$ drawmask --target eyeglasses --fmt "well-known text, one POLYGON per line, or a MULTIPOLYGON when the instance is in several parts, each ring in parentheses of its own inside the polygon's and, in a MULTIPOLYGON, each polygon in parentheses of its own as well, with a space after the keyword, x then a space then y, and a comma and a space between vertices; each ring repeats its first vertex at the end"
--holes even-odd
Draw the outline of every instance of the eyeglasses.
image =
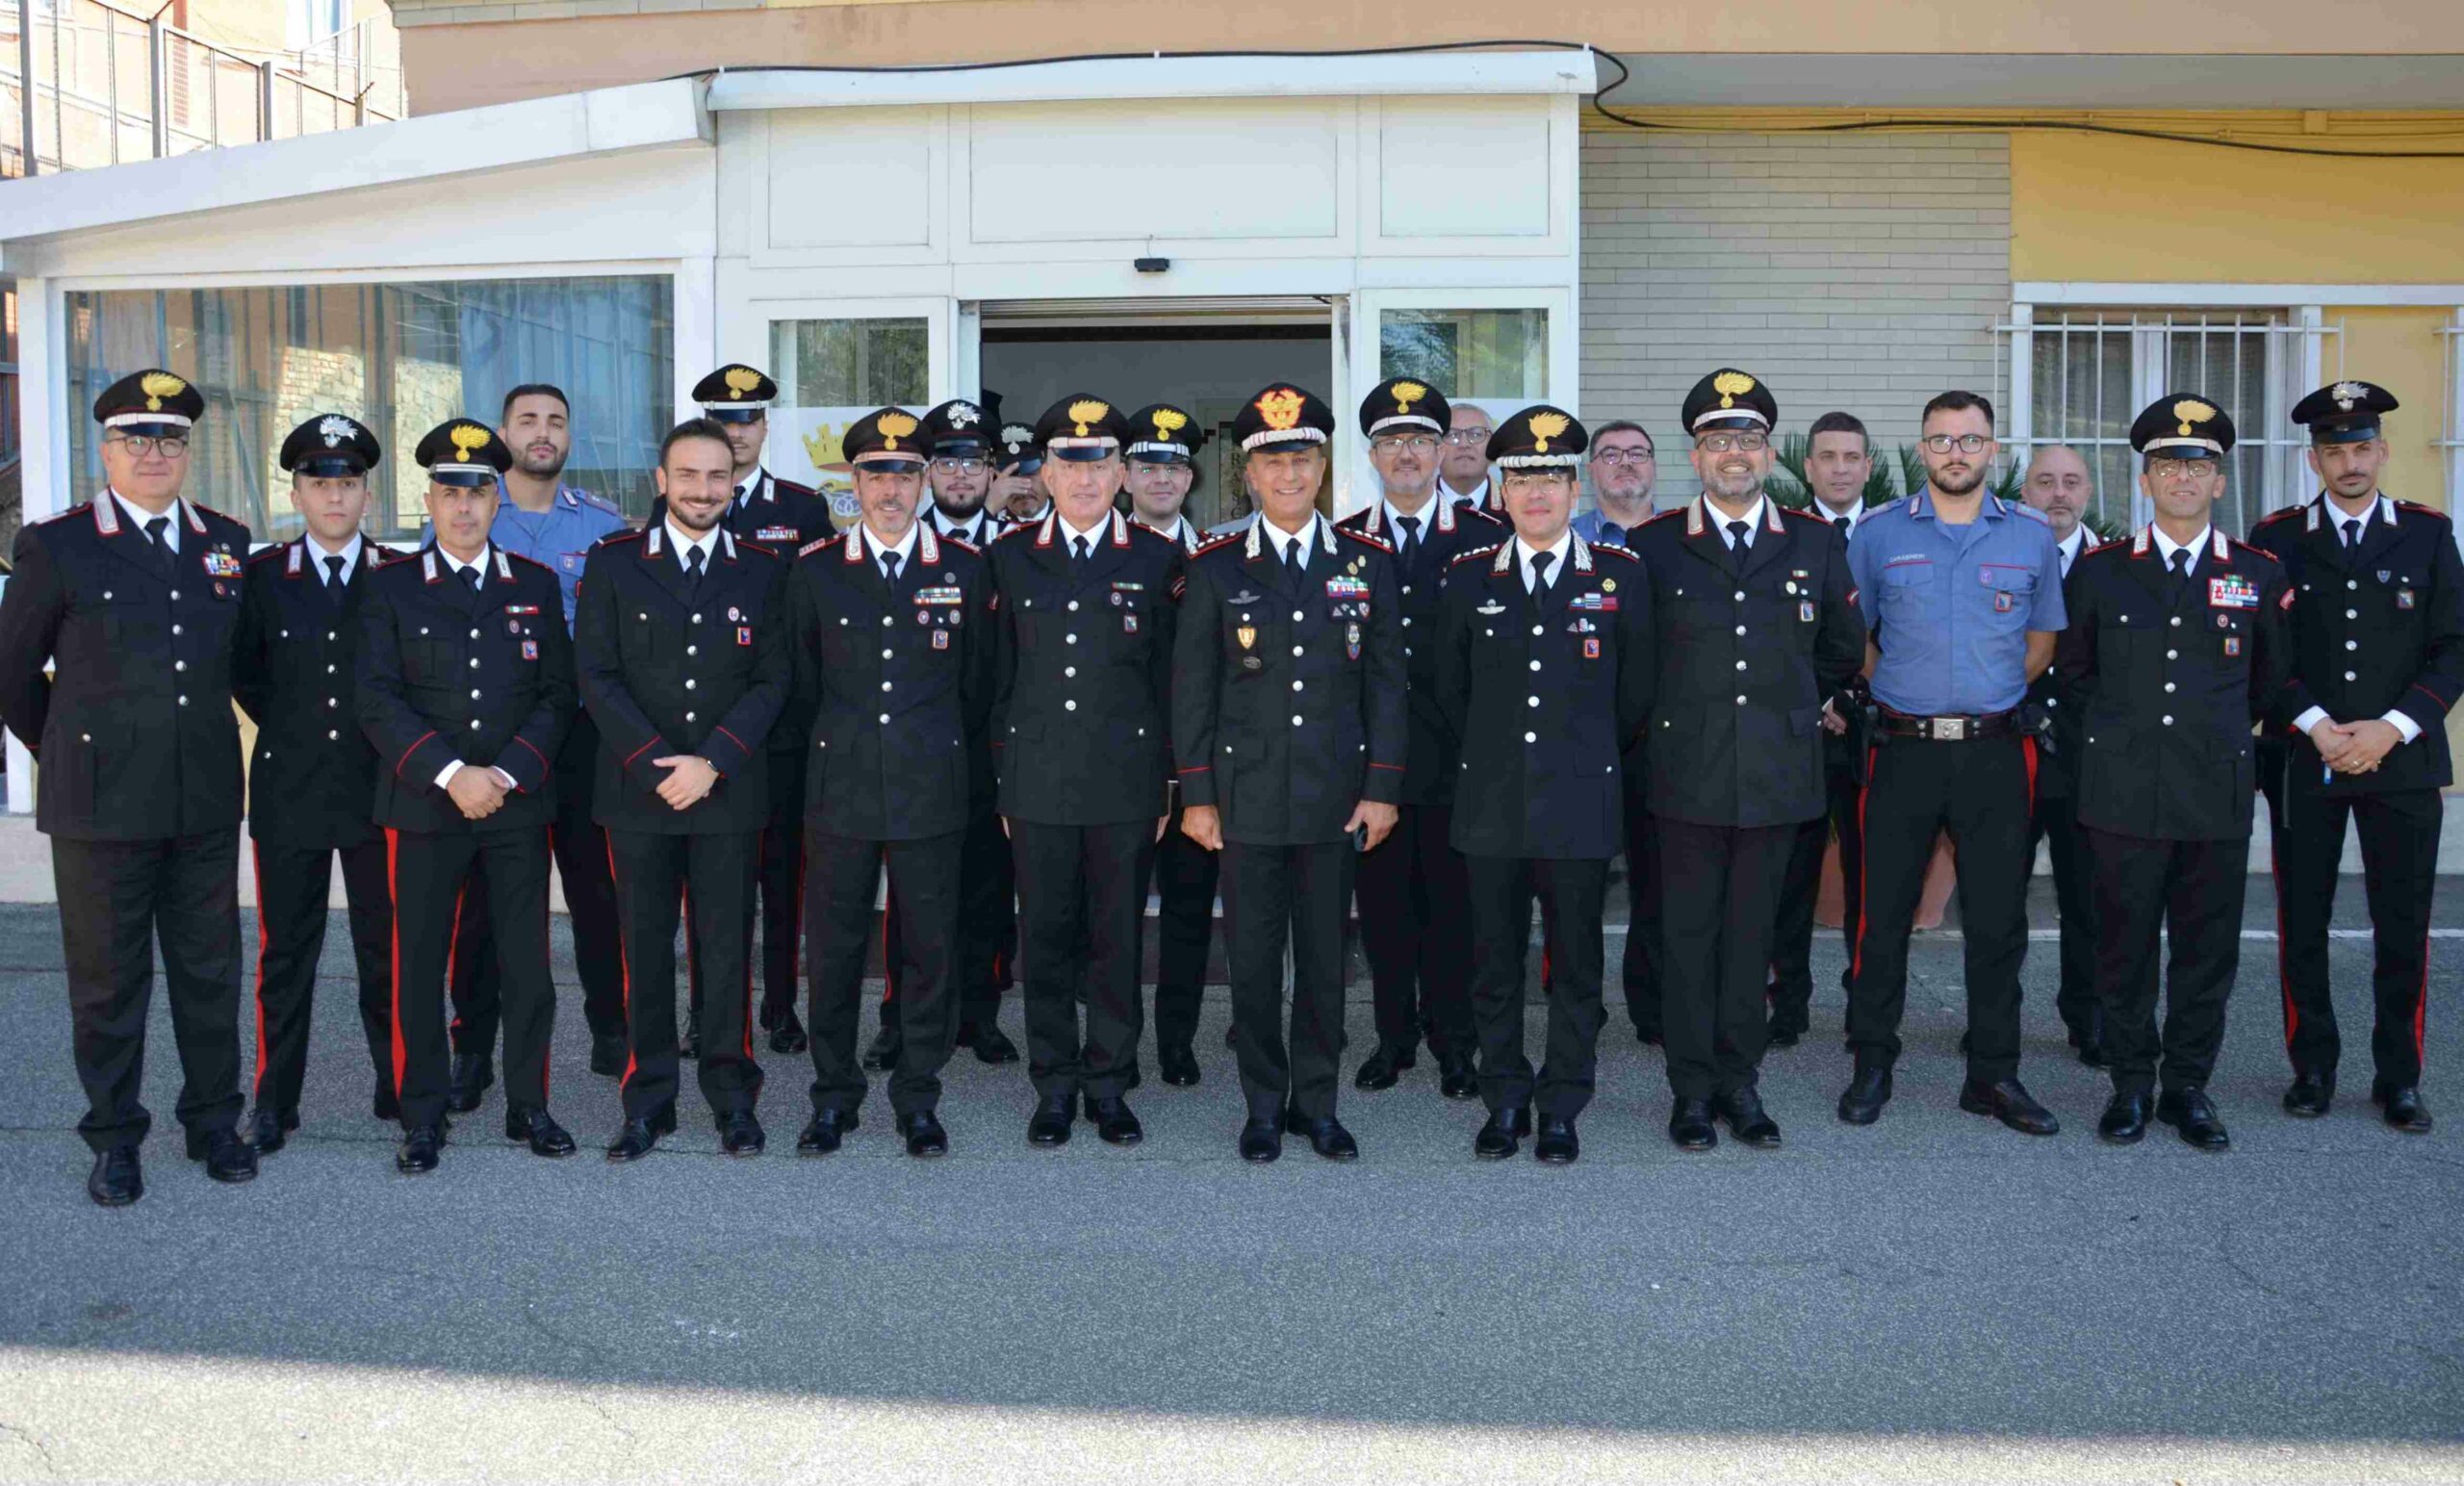
POLYGON ((121 445, 136 458, 142 459, 158 452, 166 459, 176 460, 185 456, 188 451, 190 441, 186 436, 163 436, 159 437, 121 435, 104 441, 121 445))
POLYGON ((1443 442, 1449 446, 1458 448, 1477 446, 1485 446, 1492 434, 1491 429, 1475 427, 1450 431, 1444 436, 1443 442))
POLYGON ((1697 440, 1696 448, 1704 451, 1719 454, 1734 451, 1758 452, 1768 448, 1769 441, 1765 434, 1758 432, 1739 433, 1715 433, 1703 436, 1697 440))
POLYGON ((2202 478, 2212 477, 2220 473, 2220 463, 2211 459, 2157 459, 2147 462, 2146 473, 2153 478, 2160 481, 2182 477, 2202 478))
POLYGON ((1501 481, 1502 489, 1512 492, 1527 492, 1546 486, 1558 486, 1572 483, 1568 474, 1556 472, 1516 472, 1505 474, 1501 481))
POLYGON ((1973 454, 1981 451, 1993 442, 1990 436, 1971 434, 1956 436, 1940 434, 1924 437, 1921 441, 1924 448, 1936 454, 1947 454, 1955 448, 1962 452, 1973 454))
POLYGON ((1403 451, 1424 454, 1437 448, 1438 440, 1434 436, 1424 435, 1383 437, 1372 440, 1372 449, 1383 455, 1403 451))
POLYGON ((1620 449, 1598 450, 1592 456, 1593 462, 1611 466, 1651 464, 1656 462, 1656 452, 1648 448, 1634 449, 1620 449))
POLYGON ((986 459, 936 458, 930 464, 934 472, 945 474, 980 474, 988 472, 991 467, 986 459))

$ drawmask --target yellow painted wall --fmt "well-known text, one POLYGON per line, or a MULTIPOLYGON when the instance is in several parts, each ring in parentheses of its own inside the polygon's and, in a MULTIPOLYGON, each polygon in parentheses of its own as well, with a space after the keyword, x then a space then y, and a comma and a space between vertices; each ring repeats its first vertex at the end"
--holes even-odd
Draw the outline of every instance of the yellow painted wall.
MULTIPOLYGON (((2326 322, 2343 324, 2342 372, 2386 386, 2404 405, 2383 420, 2392 457, 2382 486, 2390 496, 2449 509, 2444 452, 2433 445, 2442 436, 2444 348, 2438 329, 2449 322, 2451 312, 2439 309, 2329 306, 2323 311, 2326 322)), ((2464 279, 2464 238, 2458 238, 2457 278, 2464 279)), ((2337 365, 2331 349, 2326 365, 2331 372, 2337 365)))

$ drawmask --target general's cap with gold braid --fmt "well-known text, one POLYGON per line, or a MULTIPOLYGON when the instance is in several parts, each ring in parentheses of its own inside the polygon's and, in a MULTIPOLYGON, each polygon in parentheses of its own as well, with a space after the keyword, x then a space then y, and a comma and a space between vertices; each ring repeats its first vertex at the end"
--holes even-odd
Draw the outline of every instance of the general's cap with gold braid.
POLYGON ((922 473, 927 454, 919 419, 904 409, 889 405, 869 413, 853 423, 842 438, 842 452, 850 463, 860 469, 913 474, 922 473))
POLYGON ((493 428, 473 419, 452 419, 432 428, 416 446, 414 458, 437 484, 475 489, 491 485, 514 463, 511 449, 493 428))
POLYGON ((1450 424, 1450 406, 1444 395, 1424 381, 1409 377, 1394 377, 1377 385, 1365 397, 1359 409, 1359 424, 1363 435, 1373 437, 1388 430, 1423 429, 1443 435, 1450 424))
POLYGON ((2148 459, 2219 459, 2232 448, 2237 439, 2233 421, 2217 404, 2198 395, 2173 393, 2158 399, 2140 414, 2130 428, 2131 446, 2148 459))
POLYGON ((1702 378, 1689 393, 1681 407, 1682 423, 1691 435, 1716 429, 1769 430, 1777 422, 1776 398, 1758 377, 1736 369, 1723 368, 1702 378))
POLYGON ((1585 429, 1573 416, 1553 406, 1540 404, 1524 409, 1499 424, 1487 444, 1484 457, 1501 469, 1576 470, 1582 464, 1589 438, 1585 429))
POLYGON ((1083 393, 1065 396, 1051 404, 1033 428, 1035 441, 1048 456, 1075 462, 1098 461, 1117 455, 1130 441, 1130 427, 1117 409, 1106 399, 1083 393))
POLYGON ((732 363, 721 367, 700 380, 692 390, 692 398, 709 418, 722 423, 748 423, 763 420, 766 408, 779 395, 778 385, 768 374, 745 364, 732 363))
POLYGON ((91 411, 97 423, 132 437, 185 437, 205 409, 202 395, 177 374, 159 369, 150 369, 130 374, 111 384, 97 397, 91 411))
POLYGON ((1205 431, 1187 411, 1169 404, 1156 403, 1133 413, 1127 421, 1131 440, 1125 451, 1128 458, 1144 463, 1188 464, 1205 441, 1205 431))
POLYGON ((2366 381, 2343 380, 2317 390, 2300 399, 2290 412, 2293 423, 2308 427, 2313 445, 2363 442, 2380 436, 2380 416, 2400 406, 2397 398, 2383 388, 2366 381))
POLYGON ((1261 390, 1242 405, 1232 423, 1231 436, 1245 452, 1285 446, 1328 443, 1336 426, 1332 411, 1317 395, 1288 383, 1274 383, 1261 390))

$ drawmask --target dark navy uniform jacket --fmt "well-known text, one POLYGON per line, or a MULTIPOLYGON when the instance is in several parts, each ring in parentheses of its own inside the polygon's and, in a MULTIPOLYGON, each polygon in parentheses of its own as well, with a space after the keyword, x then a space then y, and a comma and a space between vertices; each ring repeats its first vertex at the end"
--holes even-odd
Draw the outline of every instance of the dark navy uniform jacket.
POLYGON ((1388 519, 1382 496, 1375 503, 1337 524, 1396 546, 1409 699, 1407 761, 1402 798, 1403 803, 1446 805, 1453 797, 1459 759, 1434 693, 1444 578, 1452 559, 1466 551, 1488 548, 1511 534, 1511 527, 1476 505, 1436 497, 1423 508, 1421 529, 1408 562, 1399 551, 1404 532, 1388 519))
POLYGON ((251 538, 245 525, 182 500, 167 514, 180 526, 179 549, 167 567, 139 520, 139 511, 108 494, 19 531, 14 569, 0 603, 0 716, 38 757, 37 829, 67 839, 162 840, 238 825, 243 806, 241 753, 232 695, 231 657, 251 538))
POLYGON ((372 840, 377 756, 358 723, 360 616, 375 567, 402 554, 364 539, 339 599, 328 592, 321 552, 304 536, 258 553, 248 561, 233 663, 235 698, 259 729, 250 761, 249 833, 257 840, 303 847, 346 848, 372 840))

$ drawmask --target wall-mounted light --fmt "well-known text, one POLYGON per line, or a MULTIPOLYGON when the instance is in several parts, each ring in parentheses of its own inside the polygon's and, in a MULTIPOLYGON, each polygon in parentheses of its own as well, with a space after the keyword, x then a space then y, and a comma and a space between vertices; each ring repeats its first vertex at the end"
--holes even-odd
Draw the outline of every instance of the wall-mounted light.
POLYGON ((1144 274, 1157 274, 1167 272, 1171 268, 1171 260, 1166 257, 1146 256, 1135 259, 1133 265, 1136 271, 1144 274))

